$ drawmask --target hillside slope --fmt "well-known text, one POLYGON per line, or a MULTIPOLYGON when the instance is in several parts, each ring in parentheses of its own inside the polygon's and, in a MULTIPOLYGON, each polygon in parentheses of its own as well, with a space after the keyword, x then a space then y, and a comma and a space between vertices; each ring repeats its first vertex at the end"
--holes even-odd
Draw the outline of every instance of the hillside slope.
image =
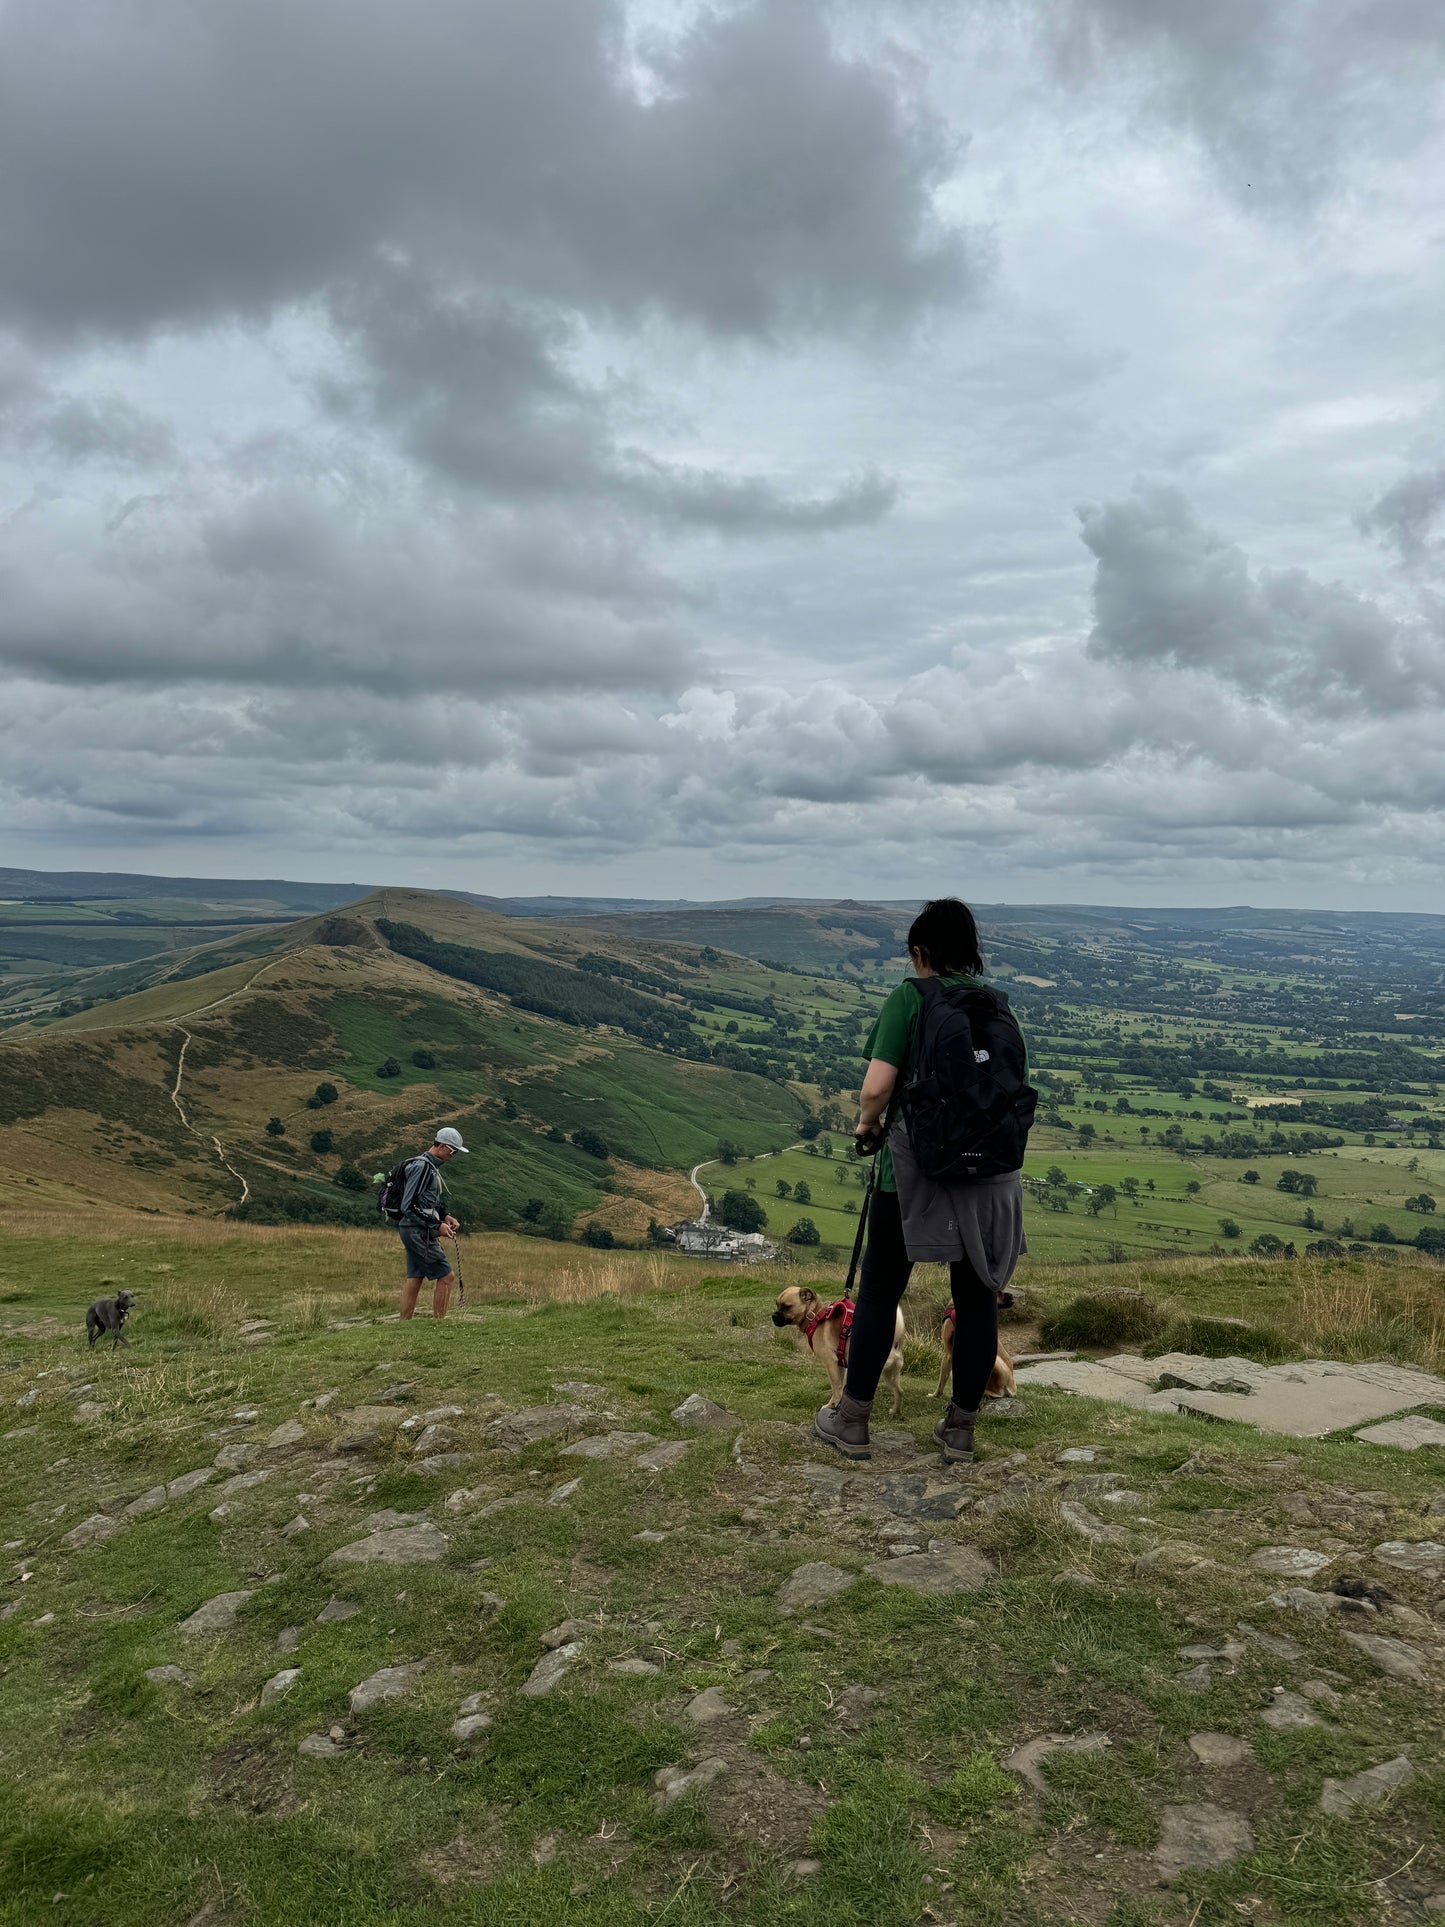
POLYGON ((623 1237, 645 1235, 648 1218, 681 1216, 695 1196, 680 1174, 728 1137, 747 1153, 776 1147, 794 1136, 804 1105, 775 1080, 709 1062, 694 1036, 697 969, 640 941, 607 941, 569 927, 525 922, 420 891, 387 891, 272 932, 268 954, 225 942, 204 953, 210 969, 0 1040, 0 1202, 124 1202, 143 1208, 322 1220, 366 1215, 370 1198, 345 1186, 351 1172, 370 1176, 450 1121, 461 1126, 475 1152, 448 1173, 464 1220, 507 1225, 530 1213, 558 1230, 585 1214, 623 1237))

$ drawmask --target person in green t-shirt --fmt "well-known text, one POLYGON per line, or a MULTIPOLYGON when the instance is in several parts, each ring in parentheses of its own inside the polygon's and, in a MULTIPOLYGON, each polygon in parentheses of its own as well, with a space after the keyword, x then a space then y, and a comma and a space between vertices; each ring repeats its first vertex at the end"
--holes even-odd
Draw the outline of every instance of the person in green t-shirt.
POLYGON ((973 912, 956 898, 929 901, 910 927, 907 944, 915 973, 891 992, 865 1043, 868 1067, 861 1091, 857 1138, 861 1152, 877 1148, 879 1162, 868 1213, 867 1243, 850 1340, 846 1386, 837 1406, 823 1407, 815 1422, 815 1434, 850 1458, 869 1458, 868 1422, 874 1393, 894 1338, 897 1309, 915 1262, 946 1262, 950 1267, 955 1323, 952 1403, 934 1432, 947 1463, 971 1460, 976 1417, 997 1357, 997 1302, 1024 1248, 1021 1173, 1011 1172, 979 1182, 951 1183, 930 1179, 917 1168, 902 1121, 893 1121, 896 1095, 907 1086, 911 1051, 924 1001, 915 979, 937 978, 943 986, 979 985, 984 972, 973 912))

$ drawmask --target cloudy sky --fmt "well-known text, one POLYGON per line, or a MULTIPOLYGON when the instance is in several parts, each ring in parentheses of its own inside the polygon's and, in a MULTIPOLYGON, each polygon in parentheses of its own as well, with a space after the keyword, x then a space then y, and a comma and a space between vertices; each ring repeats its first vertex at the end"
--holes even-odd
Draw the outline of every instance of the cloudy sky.
POLYGON ((438 883, 481 890, 706 896, 961 891, 990 899, 1445 908, 1445 18, 1436 0, 679 0, 0 0, 0 860, 27 865, 438 883))

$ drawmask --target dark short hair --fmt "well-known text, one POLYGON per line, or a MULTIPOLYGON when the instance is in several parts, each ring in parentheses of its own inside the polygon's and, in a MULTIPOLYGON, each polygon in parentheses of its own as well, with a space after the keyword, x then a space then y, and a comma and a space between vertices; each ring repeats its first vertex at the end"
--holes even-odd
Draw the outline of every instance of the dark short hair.
POLYGON ((927 901, 909 929, 907 941, 910 952, 917 949, 936 974, 983 976, 983 964, 976 921, 971 910, 960 899, 949 897, 927 901))

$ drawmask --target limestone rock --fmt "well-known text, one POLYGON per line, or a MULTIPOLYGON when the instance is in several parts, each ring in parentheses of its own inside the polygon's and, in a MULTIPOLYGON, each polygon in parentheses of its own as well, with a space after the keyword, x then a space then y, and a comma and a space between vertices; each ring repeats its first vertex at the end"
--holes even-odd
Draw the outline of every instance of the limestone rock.
POLYGON ((1219 1869, 1229 1866, 1254 1849, 1254 1838, 1250 1826, 1242 1815, 1209 1803, 1165 1807, 1161 1817, 1160 1841, 1154 1855, 1155 1864, 1164 1880, 1172 1880, 1188 1868, 1219 1869))
POLYGON ((599 1622, 595 1620, 583 1620, 575 1618, 569 1618, 556 1626, 543 1632, 540 1636, 540 1643, 549 1650, 554 1650, 594 1634, 599 1630, 599 1622))
POLYGON ((89 1516, 65 1534, 60 1543, 66 1549, 78 1549, 105 1541, 121 1529, 122 1520, 100 1513, 89 1516))
POLYGON ((624 1456, 655 1442, 655 1435, 644 1432, 617 1431, 583 1439, 562 1449, 561 1456, 590 1460, 598 1460, 624 1456))
POLYGON ((1434 1575, 1445 1571, 1445 1545, 1428 1540, 1418 1542, 1398 1541, 1385 1542, 1374 1547, 1374 1556, 1379 1562, 1403 1571, 1434 1575))
POLYGON ((1191 1547, 1175 1544, 1167 1544, 1152 1549, 1136 1558, 1133 1565, 1134 1575, 1139 1578, 1147 1578, 1167 1574, 1178 1576, 1194 1570, 1211 1566, 1213 1562, 1191 1547))
POLYGON ((336 1441, 334 1450, 339 1454, 358 1455, 368 1451, 379 1442, 380 1432, 376 1429, 367 1429, 351 1433, 336 1441))
POLYGON ((672 1440, 659 1443, 638 1454, 634 1462, 640 1469, 652 1473, 661 1473, 681 1461, 689 1449, 689 1441, 672 1440))
POLYGON ((223 1500, 231 1498, 240 1493, 254 1489, 270 1481, 275 1475, 274 1468, 260 1467, 253 1470, 237 1473, 223 1482, 217 1490, 217 1496, 223 1500))
POLYGON ((1414 1684, 1424 1684, 1426 1677, 1424 1663, 1425 1655, 1415 1646, 1386 1636, 1349 1631, 1343 1634, 1345 1641, 1369 1658, 1382 1673, 1391 1678, 1414 1684))
POLYGON ((1052 1752, 1093 1753, 1109 1748, 1113 1743, 1107 1734, 1096 1732, 1079 1735, 1045 1734, 1012 1749, 1000 1762, 1003 1769, 1019 1776, 1039 1795, 1047 1795, 1050 1789, 1042 1771, 1043 1763, 1052 1752))
POLYGON ((261 1691, 259 1703, 262 1708, 266 1708, 285 1696, 291 1689, 300 1675, 300 1668, 295 1667, 280 1670, 265 1682, 261 1691))
POLYGON ((715 1756, 705 1759, 690 1770, 679 1765, 662 1767, 654 1774, 655 1804, 664 1809, 693 1791, 707 1787, 728 1771, 728 1761, 715 1756))
POLYGON ((330 1555, 328 1563, 342 1563, 399 1565, 438 1562, 445 1558, 450 1541, 433 1523, 423 1524, 376 1532, 361 1540, 340 1548, 330 1555))
POLYGON ((728 1427, 740 1423, 737 1417, 722 1406, 708 1399, 699 1393, 695 1392, 687 1397, 670 1415, 674 1422, 680 1425, 704 1428, 717 1428, 728 1427))
POLYGON ((465 1457, 462 1453, 449 1452, 432 1454, 414 1462, 411 1468, 413 1472, 423 1476, 436 1477, 453 1472, 461 1467, 465 1462, 465 1457))
POLYGON ((521 1696, 529 1698, 547 1697, 574 1667, 583 1650, 581 1640, 559 1646, 548 1653, 538 1662, 527 1680, 519 1689, 521 1696))
POLYGON ((1252 1757, 1253 1749, 1248 1743, 1232 1735, 1210 1732, 1202 1732, 1189 1736, 1188 1744, 1197 1759, 1208 1767, 1225 1768, 1237 1766, 1252 1757))
POLYGON ((455 1739, 462 1742, 469 1742, 477 1738, 487 1730, 493 1723, 491 1714, 483 1711, 467 1714, 460 1714, 451 1724, 450 1732, 455 1739))
POLYGON ((1331 1555, 1304 1548, 1285 1546, 1270 1546, 1258 1550, 1251 1555, 1248 1563, 1257 1570, 1279 1576, 1305 1578, 1311 1577, 1331 1562, 1331 1555))
POLYGON ((336 1737, 342 1729, 335 1729, 327 1733, 314 1733, 306 1736, 298 1743, 297 1752, 304 1757, 320 1761, 333 1761, 342 1757, 350 1749, 348 1740, 344 1737, 336 1737))
POLYGON ((152 1487, 127 1504, 122 1510, 121 1517, 126 1520, 132 1520, 146 1516, 162 1508, 167 1502, 169 1495, 168 1488, 164 1483, 152 1487))
POLYGON ((420 1458, 436 1453, 453 1452, 459 1443, 458 1435, 448 1426, 442 1423, 433 1423, 425 1426, 413 1446, 413 1456, 420 1458))
POLYGON ((877 1501, 897 1517, 939 1521, 955 1519, 970 1504, 971 1494, 961 1485, 937 1480, 924 1475, 899 1474, 881 1479, 872 1489, 877 1501))
POLYGON ((381 1669, 350 1690, 349 1699, 352 1715, 357 1716, 363 1714, 377 1704, 404 1696, 414 1688, 425 1667, 425 1660, 381 1669))
POLYGON ((797 1567, 779 1588, 776 1597, 777 1609, 782 1616, 791 1616, 800 1610, 816 1606, 842 1593, 855 1584, 857 1575, 822 1561, 811 1561, 797 1567))
POLYGON ((193 1675, 178 1665, 168 1664, 145 1669, 145 1678, 157 1684, 174 1684, 189 1688, 193 1683, 193 1675))
POLYGON ((238 1590, 217 1595, 205 1602, 180 1623, 179 1630, 189 1636, 205 1636, 223 1634, 234 1627, 238 1611, 253 1595, 252 1590, 238 1590))
POLYGON ((652 1662, 637 1657, 615 1660, 608 1663, 607 1670, 611 1673, 626 1677, 650 1677, 659 1675, 662 1669, 652 1662))
POLYGON ((98 1423, 105 1415, 106 1407, 93 1401, 84 1401, 76 1406, 73 1416, 75 1423, 87 1425, 98 1423))
POLYGON ((1233 1664, 1245 1657, 1246 1648, 1241 1642, 1227 1639, 1220 1643, 1201 1643, 1186 1645, 1177 1649, 1180 1657, 1194 1661, 1216 1661, 1233 1664))
POLYGON ((284 1655, 289 1655, 295 1652, 299 1646, 302 1629, 298 1626, 287 1626, 278 1633, 275 1643, 275 1650, 284 1655))
POLYGON ((552 1438, 595 1421, 595 1414, 573 1404, 546 1404, 526 1408, 494 1419, 487 1427, 488 1435, 505 1450, 519 1452, 529 1445, 552 1438))
POLYGON ((719 1688, 709 1687, 699 1692, 689 1701, 684 1709, 686 1716, 696 1724, 701 1725, 732 1716, 735 1709, 727 1702, 719 1688))
POLYGON ((1100 1457, 1099 1448, 1089 1447, 1071 1447, 1061 1451, 1055 1456, 1054 1463, 1060 1466, 1093 1463, 1100 1457))
POLYGON ((1417 1450, 1424 1446, 1445 1446, 1445 1424, 1425 1416, 1413 1416, 1367 1426, 1353 1434, 1356 1438, 1368 1443, 1406 1450, 1417 1450))
POLYGON ((333 1596, 317 1615, 317 1623, 325 1624, 342 1622, 356 1616, 361 1610, 360 1606, 354 1602, 333 1596))
POLYGON ((1401 1755, 1346 1779, 1327 1778, 1323 1783, 1320 1806, 1325 1813, 1338 1816, 1349 1813, 1356 1807, 1376 1804, 1415 1778, 1415 1768, 1407 1756, 1401 1755))
POLYGON ((251 1443, 239 1442, 225 1446, 217 1453, 214 1463, 216 1470, 230 1473, 239 1472, 255 1464, 262 1456, 262 1447, 251 1443))
POLYGON ((281 1529, 281 1536, 288 1539, 296 1537, 312 1529, 309 1522, 303 1515, 298 1514, 281 1529))
POLYGON ((480 1495, 480 1489, 459 1488, 448 1495, 444 1503, 444 1509, 449 1513, 454 1515, 462 1513, 472 1508, 480 1495))
POLYGON ((1293 1731, 1321 1724, 1319 1718, 1308 1700, 1301 1695, 1281 1688, 1276 1690, 1273 1704, 1260 1713, 1261 1723, 1277 1731, 1293 1731))
POLYGON ((265 1441, 265 1448, 272 1450, 281 1450, 290 1449, 305 1442, 305 1430, 299 1421, 293 1418, 280 1423, 268 1436, 265 1441))
POLYGON ((866 1568, 868 1575, 887 1585, 902 1586, 919 1593, 939 1593, 978 1590, 990 1584, 997 1576, 994 1566, 983 1554, 970 1546, 945 1545, 929 1551, 876 1562, 866 1568))
POLYGON ((1066 1500, 1060 1504, 1060 1514, 1063 1521, 1072 1531, 1094 1543, 1107 1544, 1127 1544, 1129 1535, 1124 1528, 1106 1524, 1076 1501, 1066 1500))
POLYGON ((1212 1685, 1212 1677, 1208 1664, 1201 1663, 1181 1674, 1176 1676, 1173 1683, 1179 1689, 1189 1693, 1200 1694, 1208 1692, 1212 1685))

